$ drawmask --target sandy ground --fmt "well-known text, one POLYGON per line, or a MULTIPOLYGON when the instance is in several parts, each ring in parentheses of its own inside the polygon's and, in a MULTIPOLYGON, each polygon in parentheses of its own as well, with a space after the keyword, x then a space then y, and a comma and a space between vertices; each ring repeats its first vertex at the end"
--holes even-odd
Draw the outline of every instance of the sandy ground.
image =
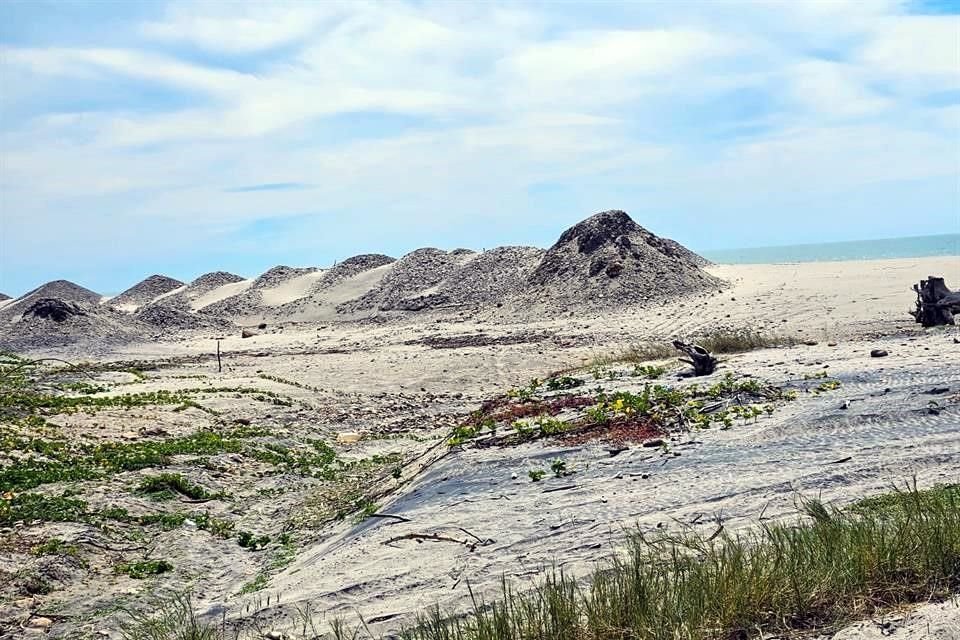
MULTIPOLYGON (((388 323, 289 323, 247 340, 231 335, 221 342, 225 372, 216 375, 213 335, 191 334, 187 339, 132 345, 110 355, 117 359, 191 358, 152 383, 158 388, 197 385, 181 376, 206 375, 212 385, 239 384, 266 375, 296 381, 302 388, 259 382, 322 409, 314 415, 283 408, 272 412, 268 421, 307 430, 329 440, 342 431, 386 432, 397 437, 353 444, 355 455, 398 450, 425 454, 423 471, 406 478, 378 509, 407 519, 346 520, 311 532, 290 565, 271 575, 265 589, 245 596, 237 593, 257 570, 246 556, 196 549, 197 532, 172 532, 164 544, 196 562, 195 596, 201 609, 235 618, 256 610, 271 628, 286 629, 291 612, 307 603, 328 615, 355 619, 359 613, 379 633, 395 631, 433 603, 457 611, 469 602, 468 584, 476 591, 493 593, 503 576, 514 585, 529 584, 543 567, 557 566, 581 575, 618 547, 625 527, 653 528, 676 521, 706 527, 718 515, 730 528, 792 513, 797 495, 816 496, 840 504, 915 478, 921 486, 960 479, 960 408, 930 390, 946 387, 950 395, 960 391, 960 335, 954 328, 922 331, 905 312, 914 303, 910 285, 933 273, 960 282, 960 257, 834 263, 716 266, 709 270, 732 284, 723 291, 613 314, 581 316, 574 310, 558 318, 528 322, 502 322, 495 312, 388 323), (839 391, 804 395, 770 417, 726 431, 704 431, 677 438, 667 454, 637 447, 612 458, 603 445, 561 447, 544 442, 503 449, 432 449, 451 425, 493 394, 635 343, 741 327, 817 343, 729 356, 723 367, 780 385, 802 385, 803 376, 825 371, 843 383, 839 391), (389 540, 406 534, 429 533, 465 537, 464 529, 487 542, 472 550, 461 544, 389 540), (562 457, 575 474, 532 485, 527 470, 562 457), (432 347, 451 337, 473 344, 456 348, 432 347), (875 347, 889 351, 887 358, 870 358, 875 347)), ((960 614, 955 603, 932 604, 885 620, 860 623, 833 636, 838 640, 878 639, 894 629, 900 638, 960 638, 960 614)), ((308 482, 302 491, 267 507, 251 499, 247 522, 291 515, 311 490, 308 482)), ((131 437, 152 418, 145 414, 121 429, 131 437)), ((253 411, 236 400, 219 400, 218 410, 253 411)), ((92 583, 69 592, 74 600, 99 589, 92 583)), ((309 277, 284 293, 297 296, 308 289, 309 277)), ((62 612, 81 611, 84 604, 59 602, 62 612)), ((91 420, 79 419, 74 428, 96 430, 91 420)), ((180 416, 170 429, 187 429, 191 422, 180 416)), ((102 622, 62 628, 109 629, 102 622)), ((76 359, 82 352, 58 353, 76 359)))

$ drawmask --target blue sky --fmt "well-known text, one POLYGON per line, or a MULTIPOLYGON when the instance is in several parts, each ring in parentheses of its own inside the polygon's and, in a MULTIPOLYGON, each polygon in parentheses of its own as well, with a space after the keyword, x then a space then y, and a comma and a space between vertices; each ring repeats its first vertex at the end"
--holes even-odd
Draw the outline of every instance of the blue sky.
POLYGON ((156 271, 187 280, 215 268, 253 276, 276 264, 324 266, 362 251, 399 255, 421 246, 482 248, 505 244, 550 245, 563 229, 598 210, 624 208, 642 225, 701 250, 960 231, 960 2, 870 0, 584 3, 522 2, 16 2, 0 2, 0 291, 15 295, 53 278, 67 278, 102 292, 115 292, 156 271))

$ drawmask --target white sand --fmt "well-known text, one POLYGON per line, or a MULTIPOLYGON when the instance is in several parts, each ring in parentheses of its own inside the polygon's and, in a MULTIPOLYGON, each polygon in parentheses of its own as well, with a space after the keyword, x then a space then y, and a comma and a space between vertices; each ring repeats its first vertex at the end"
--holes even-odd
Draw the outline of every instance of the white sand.
POLYGON ((190 300, 190 306, 195 311, 203 308, 225 299, 241 294, 252 286, 254 279, 247 279, 237 282, 228 284, 221 286, 190 300))
POLYGON ((323 275, 324 271, 314 271, 288 280, 278 287, 262 290, 262 303, 268 306, 277 306, 295 301, 308 295, 315 284, 323 275))

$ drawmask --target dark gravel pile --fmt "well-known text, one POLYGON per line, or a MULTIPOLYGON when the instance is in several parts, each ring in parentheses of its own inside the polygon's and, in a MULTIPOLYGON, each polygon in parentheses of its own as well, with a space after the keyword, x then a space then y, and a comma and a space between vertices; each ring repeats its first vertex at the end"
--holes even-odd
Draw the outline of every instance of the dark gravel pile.
POLYGON ((98 305, 91 305, 58 298, 48 297, 34 300, 15 321, 0 325, 0 350, 19 351, 60 347, 81 343, 93 347, 115 345, 142 339, 146 336, 145 327, 126 314, 98 305))
POLYGON ((365 311, 381 311, 398 310, 415 311, 444 304, 444 298, 433 288, 456 271, 464 258, 435 248, 423 248, 410 253, 396 262, 377 287, 358 298, 339 305, 336 310, 341 313, 355 313, 365 311))
POLYGON ((218 271, 205 274, 197 278, 181 290, 148 304, 148 306, 158 305, 170 308, 178 309, 185 312, 192 312, 190 301, 225 285, 235 283, 244 280, 242 276, 222 271, 218 271))
POLYGON ((184 282, 162 275, 156 274, 149 277, 106 302, 107 306, 116 307, 131 305, 140 307, 152 301, 162 295, 184 286, 184 282))
POLYGON ((340 282, 354 276, 372 269, 396 262, 395 258, 381 254, 361 254, 347 259, 335 265, 325 272, 314 290, 320 291, 334 286, 340 282))
POLYGON ((263 307, 262 290, 276 287, 293 278, 309 273, 316 272, 317 268, 297 268, 281 265, 272 268, 257 278, 248 289, 238 294, 214 303, 203 308, 203 312, 210 315, 226 317, 236 317, 248 315, 255 313, 263 307))
POLYGON ((6 305, 0 310, 0 323, 19 320, 26 310, 37 301, 43 299, 57 299, 66 302, 72 302, 87 306, 100 305, 101 295, 88 289, 65 280, 57 280, 45 284, 29 292, 13 302, 6 305))
POLYGON ((138 321, 150 326, 165 330, 217 329, 229 327, 231 323, 221 318, 201 312, 191 313, 178 309, 161 305, 150 305, 137 312, 135 316, 138 321))
POLYGON ((303 275, 317 271, 315 267, 303 268, 296 268, 283 265, 279 265, 272 268, 257 278, 253 283, 251 287, 252 290, 275 288, 290 279, 303 275))
POLYGON ((197 278, 189 284, 184 293, 195 297, 206 293, 222 286, 242 281, 243 277, 232 273, 221 271, 216 271, 205 274, 197 278))
POLYGON ((522 291, 528 278, 540 262, 545 252, 540 248, 517 246, 507 246, 493 249, 477 254, 469 253, 474 256, 450 275, 438 288, 438 294, 444 298, 447 304, 470 305, 480 305, 502 303, 512 298, 522 291))
POLYGON ((12 299, 11 296, 8 295, 1 292, 0 293, 0 301, 3 301, 12 299))
POLYGON ((638 225, 623 211, 607 211, 595 215, 567 230, 547 253, 528 279, 523 297, 529 301, 553 307, 576 305, 608 307, 641 303, 647 300, 684 294, 723 285, 722 281, 704 272, 694 254, 672 241, 661 238, 638 225))

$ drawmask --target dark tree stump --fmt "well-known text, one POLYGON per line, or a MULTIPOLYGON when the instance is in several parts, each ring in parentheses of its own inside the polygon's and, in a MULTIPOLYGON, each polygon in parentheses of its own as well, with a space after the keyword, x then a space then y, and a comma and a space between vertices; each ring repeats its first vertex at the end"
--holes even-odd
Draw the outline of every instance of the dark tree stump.
POLYGON ((702 347, 694 344, 687 344, 678 340, 674 340, 672 344, 677 349, 687 355, 689 359, 680 359, 681 361, 693 366, 694 370, 694 376, 701 376, 713 374, 719 361, 702 347))
POLYGON ((916 310, 908 312, 914 317, 916 322, 920 323, 925 327, 929 327, 955 324, 954 313, 960 313, 960 291, 952 292, 945 284, 944 278, 940 277, 931 276, 912 287, 917 295, 916 310))

